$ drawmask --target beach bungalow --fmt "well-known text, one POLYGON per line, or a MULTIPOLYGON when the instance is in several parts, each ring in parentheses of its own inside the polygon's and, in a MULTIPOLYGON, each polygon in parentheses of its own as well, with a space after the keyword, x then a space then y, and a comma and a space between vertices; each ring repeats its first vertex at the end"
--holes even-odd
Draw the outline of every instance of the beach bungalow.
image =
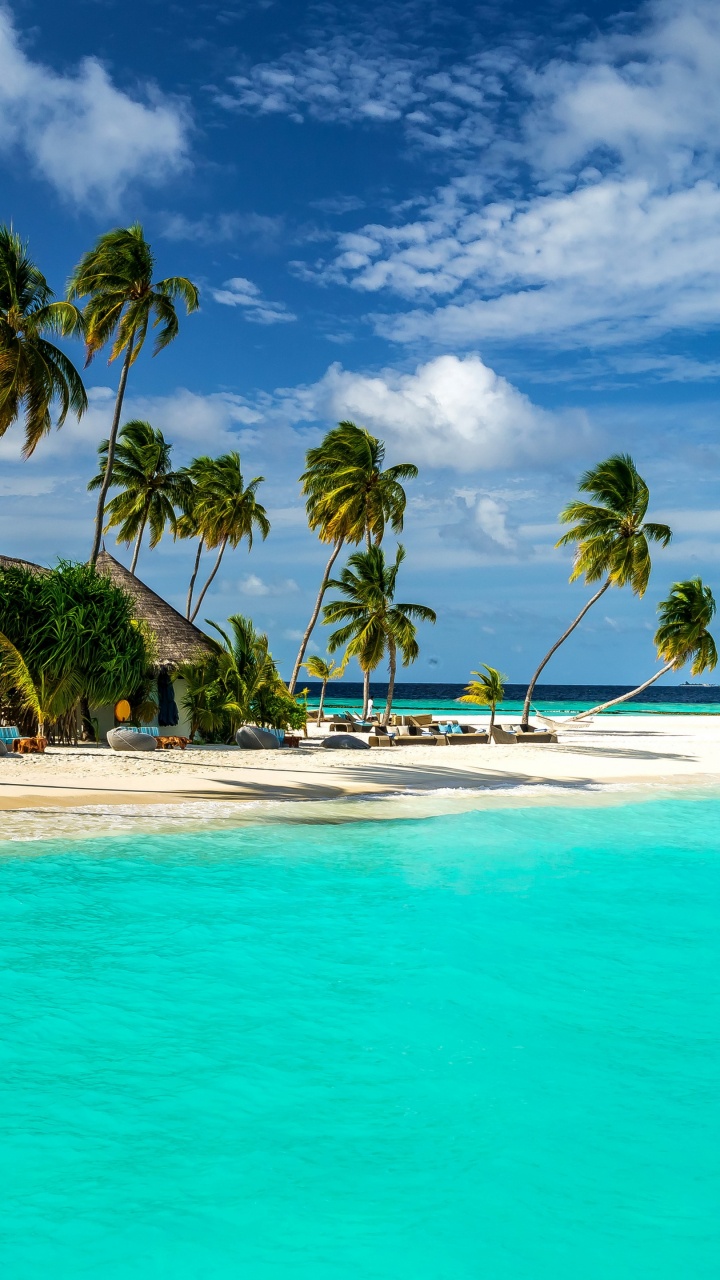
MULTIPOLYGON (((201 630, 183 616, 171 605, 135 576, 104 549, 98 556, 97 571, 106 575, 133 599, 135 618, 146 625, 155 639, 155 664, 153 671, 155 686, 150 695, 159 707, 158 724, 179 735, 189 735, 189 723, 182 709, 184 682, 174 675, 183 663, 198 661, 213 652, 211 641, 201 630)), ((91 717, 96 721, 101 742, 117 722, 114 705, 96 708, 91 707, 91 717)), ((23 568, 36 573, 46 573, 48 569, 29 561, 0 555, 0 568, 23 568)))

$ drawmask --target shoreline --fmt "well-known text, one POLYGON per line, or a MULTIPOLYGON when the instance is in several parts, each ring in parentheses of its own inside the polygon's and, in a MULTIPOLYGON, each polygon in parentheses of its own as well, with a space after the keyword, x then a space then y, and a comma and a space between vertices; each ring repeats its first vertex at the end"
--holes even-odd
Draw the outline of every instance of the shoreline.
POLYGON ((309 805, 321 810, 351 802, 373 803, 393 800, 423 808, 430 797, 446 797, 476 806, 503 796, 505 805, 532 803, 536 799, 577 803, 599 795, 634 795, 704 791, 720 786, 720 726, 714 717, 641 716, 619 718, 579 730, 570 726, 560 732, 559 744, 386 748, 367 751, 323 751, 316 733, 297 750, 244 752, 234 747, 189 748, 187 752, 126 755, 95 747, 49 748, 45 755, 0 759, 0 812, 8 815, 0 825, 8 831, 22 825, 22 818, 50 829, 53 815, 100 816, 112 811, 151 816, 203 805, 208 815, 219 804, 238 822, 270 807, 280 812, 302 806, 309 820, 309 805))

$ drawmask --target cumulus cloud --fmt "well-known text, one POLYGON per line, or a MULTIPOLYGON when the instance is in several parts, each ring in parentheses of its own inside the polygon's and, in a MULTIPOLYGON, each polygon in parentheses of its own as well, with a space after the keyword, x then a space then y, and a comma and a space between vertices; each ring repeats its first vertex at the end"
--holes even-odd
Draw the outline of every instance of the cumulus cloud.
POLYGON ((533 404, 528 397, 482 362, 479 356, 442 355, 407 374, 388 369, 377 375, 351 372, 335 362, 318 383, 286 393, 286 412, 297 420, 319 418, 331 421, 349 417, 381 435, 391 444, 394 457, 406 456, 429 467, 464 469, 498 469, 524 462, 542 464, 586 447, 591 432, 583 415, 555 415, 533 404))
POLYGON ((167 213, 161 232, 166 239, 177 241, 198 241, 206 244, 223 243, 239 239, 250 244, 255 249, 269 251, 277 247, 283 232, 284 222, 283 217, 230 211, 225 213, 206 214, 194 219, 180 213, 167 213))
POLYGON ((264 300, 258 287, 246 278, 236 276, 226 281, 221 289, 211 290, 213 299, 222 305, 243 308, 243 313, 246 319, 254 323, 269 325, 294 321, 298 318, 281 303, 264 300))
POLYGON ((238 584, 238 590, 243 594, 258 597, 278 596, 282 597, 300 591, 297 582, 290 578, 274 583, 268 583, 256 574, 250 573, 243 578, 238 584))
POLYGON ((141 97, 132 97, 115 86, 104 66, 95 58, 85 58, 74 72, 60 74, 25 55, 8 12, 0 9, 0 149, 25 155, 36 173, 51 184, 64 199, 80 204, 91 200, 113 207, 130 182, 160 183, 187 163, 188 122, 183 108, 147 85, 141 97))

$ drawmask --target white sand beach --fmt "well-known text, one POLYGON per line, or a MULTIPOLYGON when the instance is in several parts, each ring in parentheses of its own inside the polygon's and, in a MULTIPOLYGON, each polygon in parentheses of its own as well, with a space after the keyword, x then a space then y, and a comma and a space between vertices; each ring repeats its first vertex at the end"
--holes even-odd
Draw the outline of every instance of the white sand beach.
POLYGON ((551 785, 578 792, 595 787, 702 787, 720 784, 720 716, 643 714, 599 717, 590 728, 579 729, 570 725, 560 732, 558 744, 391 747, 362 752, 322 749, 320 737, 310 736, 298 750, 243 751, 236 747, 200 747, 145 755, 112 753, 108 747, 49 748, 45 755, 0 758, 0 810, 45 809, 100 805, 137 805, 212 800, 244 802, 322 800, 458 789, 471 790, 551 785))

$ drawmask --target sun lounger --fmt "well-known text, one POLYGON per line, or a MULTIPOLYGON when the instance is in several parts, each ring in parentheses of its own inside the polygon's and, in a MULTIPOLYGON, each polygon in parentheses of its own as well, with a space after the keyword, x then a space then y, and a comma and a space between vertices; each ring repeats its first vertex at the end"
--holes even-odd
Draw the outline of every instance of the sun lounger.
POLYGON ((44 753, 47 745, 47 738, 38 736, 22 736, 16 726, 0 726, 0 742, 14 754, 44 753))
MULTIPOLYGON (((499 745, 506 745, 520 742, 524 744, 529 743, 557 743, 557 735, 549 732, 510 732, 502 726, 496 724, 493 729, 493 741, 499 745)), ((520 728, 514 725, 513 729, 520 728)))
POLYGON ((446 735, 447 744, 456 746, 461 745, 488 744, 490 739, 488 732, 471 732, 454 733, 446 735))

